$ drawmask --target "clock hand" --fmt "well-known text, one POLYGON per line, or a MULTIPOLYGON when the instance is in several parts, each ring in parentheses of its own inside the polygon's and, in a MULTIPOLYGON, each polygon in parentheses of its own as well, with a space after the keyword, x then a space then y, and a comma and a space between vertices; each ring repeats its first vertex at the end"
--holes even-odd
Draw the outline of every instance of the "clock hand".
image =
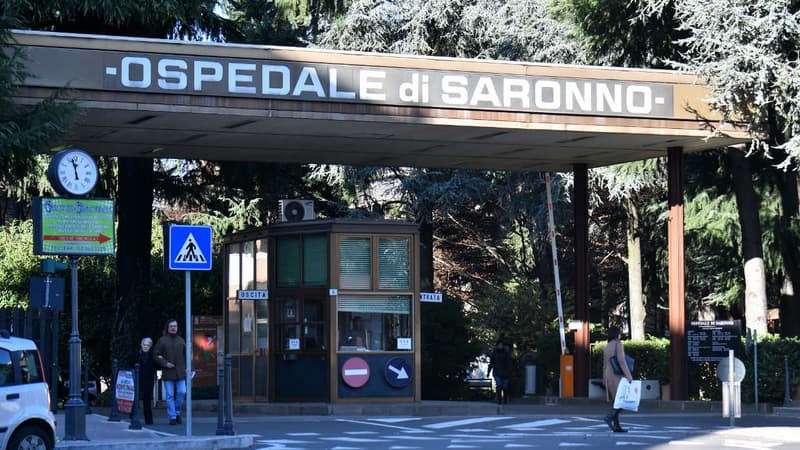
POLYGON ((79 175, 77 170, 78 164, 78 158, 76 157, 71 158, 71 160, 73 166, 75 174, 75 179, 77 180, 79 179, 79 175))

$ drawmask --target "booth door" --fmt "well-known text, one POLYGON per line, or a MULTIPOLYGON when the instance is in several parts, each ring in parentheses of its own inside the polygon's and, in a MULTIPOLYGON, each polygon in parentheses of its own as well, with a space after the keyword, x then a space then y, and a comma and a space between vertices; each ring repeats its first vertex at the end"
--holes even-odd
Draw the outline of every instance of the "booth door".
POLYGON ((273 363, 274 375, 275 400, 279 402, 329 402, 328 365, 327 350, 328 348, 325 303, 322 298, 285 296, 276 298, 277 312, 279 319, 273 363))
POLYGON ((267 301, 261 300, 243 300, 229 302, 229 325, 231 332, 232 364, 232 396, 245 401, 268 401, 269 372, 268 364, 269 344, 269 310, 267 301))

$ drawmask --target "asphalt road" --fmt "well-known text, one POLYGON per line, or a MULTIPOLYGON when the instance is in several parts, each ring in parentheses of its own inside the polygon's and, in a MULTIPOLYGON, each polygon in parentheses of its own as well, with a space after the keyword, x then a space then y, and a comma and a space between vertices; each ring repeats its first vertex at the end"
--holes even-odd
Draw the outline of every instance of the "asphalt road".
MULTIPOLYGON (((234 429, 239 434, 255 434, 256 449, 336 450, 491 449, 585 447, 600 449, 624 448, 639 449, 670 449, 698 447, 717 449, 800 449, 800 418, 771 415, 747 415, 735 421, 734 427, 730 427, 730 420, 718 414, 700 413, 640 414, 630 413, 622 415, 622 425, 629 429, 629 433, 612 433, 598 414, 517 415, 438 417, 246 416, 234 417, 234 429)), ((217 417, 209 414, 192 417, 193 435, 213 435, 217 427, 217 417)), ((167 425, 157 417, 155 428, 166 433, 184 435, 184 427, 167 425)))

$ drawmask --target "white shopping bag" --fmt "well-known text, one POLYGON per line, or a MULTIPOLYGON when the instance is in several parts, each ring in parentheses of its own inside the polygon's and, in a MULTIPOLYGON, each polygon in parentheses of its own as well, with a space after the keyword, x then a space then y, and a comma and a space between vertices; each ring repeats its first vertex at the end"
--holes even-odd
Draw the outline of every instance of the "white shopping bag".
POLYGON ((622 378, 619 384, 614 402, 614 409, 623 409, 633 411, 638 411, 638 407, 641 399, 641 380, 634 380, 629 383, 626 378, 622 378))

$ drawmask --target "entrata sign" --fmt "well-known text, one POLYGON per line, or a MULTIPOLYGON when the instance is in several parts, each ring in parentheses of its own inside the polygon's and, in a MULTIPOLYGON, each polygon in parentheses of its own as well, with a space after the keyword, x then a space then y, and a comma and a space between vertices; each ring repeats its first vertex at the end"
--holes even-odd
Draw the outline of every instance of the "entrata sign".
POLYGON ((39 47, 28 47, 28 60, 64 68, 57 74, 51 74, 46 81, 31 79, 27 83, 63 86, 67 84, 76 89, 103 89, 124 91, 227 96, 241 96, 274 99, 301 100, 453 108, 465 108, 543 113, 560 113, 673 118, 674 94, 672 84, 581 78, 530 76, 432 70, 417 70, 386 67, 362 66, 270 60, 188 56, 39 47))

